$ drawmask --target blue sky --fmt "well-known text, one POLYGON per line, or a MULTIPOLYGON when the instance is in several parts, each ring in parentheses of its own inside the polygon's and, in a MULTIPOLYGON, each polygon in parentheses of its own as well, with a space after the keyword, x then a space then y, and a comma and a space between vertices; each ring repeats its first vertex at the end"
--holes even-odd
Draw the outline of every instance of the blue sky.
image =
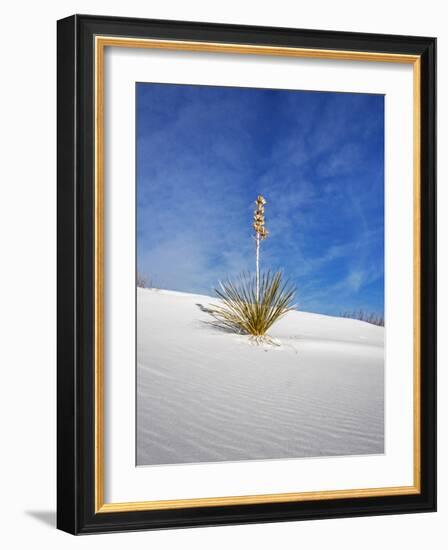
POLYGON ((251 224, 255 198, 260 193, 266 197, 266 226, 270 233, 261 250, 262 268, 279 269, 297 286, 296 304, 302 310, 334 315, 357 309, 379 313, 384 310, 384 97, 379 95, 140 83, 136 86, 137 148, 137 270, 157 287, 211 295, 219 280, 254 270, 255 258, 251 224))

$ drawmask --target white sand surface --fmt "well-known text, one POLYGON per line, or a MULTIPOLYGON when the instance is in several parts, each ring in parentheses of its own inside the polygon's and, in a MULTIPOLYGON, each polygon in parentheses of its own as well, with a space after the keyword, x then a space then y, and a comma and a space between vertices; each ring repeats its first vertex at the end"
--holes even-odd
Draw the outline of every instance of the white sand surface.
POLYGON ((210 317, 203 309, 215 301, 211 297, 163 290, 137 289, 137 465, 145 465, 349 455, 384 453, 384 329, 360 321, 296 311, 290 312, 273 326, 269 333, 279 343, 278 347, 268 345, 260 346, 249 343, 249 337, 226 332, 209 325, 210 317))

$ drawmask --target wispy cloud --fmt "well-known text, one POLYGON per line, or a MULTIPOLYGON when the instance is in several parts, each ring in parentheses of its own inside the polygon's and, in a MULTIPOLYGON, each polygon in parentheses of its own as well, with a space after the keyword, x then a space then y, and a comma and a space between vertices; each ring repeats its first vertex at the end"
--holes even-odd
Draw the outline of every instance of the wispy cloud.
POLYGON ((359 307, 380 312, 383 308, 383 234, 383 97, 368 95, 240 89, 191 86, 139 84, 137 88, 137 227, 138 269, 162 287, 192 292, 212 293, 219 279, 253 269, 253 242, 250 225, 254 199, 261 191, 268 199, 266 216, 271 237, 263 243, 262 265, 283 270, 298 285, 300 305, 305 309, 333 314, 359 307))

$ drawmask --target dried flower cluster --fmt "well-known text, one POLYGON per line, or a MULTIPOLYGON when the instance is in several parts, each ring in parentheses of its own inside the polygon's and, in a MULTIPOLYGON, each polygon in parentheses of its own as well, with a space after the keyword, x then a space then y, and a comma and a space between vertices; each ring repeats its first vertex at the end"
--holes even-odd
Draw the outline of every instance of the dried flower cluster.
POLYGON ((258 238, 263 240, 267 238, 268 232, 265 227, 264 210, 264 206, 266 203, 266 201, 262 195, 259 195, 255 201, 256 207, 254 214, 254 220, 253 227, 258 238))
POLYGON ((260 287, 260 246, 261 240, 267 239, 268 232, 265 227, 264 208, 266 201, 262 195, 258 195, 258 196, 255 202, 256 206, 254 213, 254 218, 253 227, 255 231, 256 253, 256 300, 259 301, 260 293, 259 289, 260 287))

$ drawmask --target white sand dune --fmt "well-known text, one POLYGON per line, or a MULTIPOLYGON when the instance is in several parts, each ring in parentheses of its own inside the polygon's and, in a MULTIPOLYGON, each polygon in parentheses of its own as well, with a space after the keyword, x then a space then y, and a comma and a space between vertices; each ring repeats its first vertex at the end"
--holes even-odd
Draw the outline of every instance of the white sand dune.
POLYGON ((215 301, 211 297, 161 290, 138 289, 137 300, 137 465, 144 465, 348 455, 377 454, 384 452, 384 329, 360 321, 295 311, 289 313, 271 329, 270 335, 280 343, 279 347, 254 345, 244 336, 226 332, 209 325, 210 317, 202 308, 215 301))

